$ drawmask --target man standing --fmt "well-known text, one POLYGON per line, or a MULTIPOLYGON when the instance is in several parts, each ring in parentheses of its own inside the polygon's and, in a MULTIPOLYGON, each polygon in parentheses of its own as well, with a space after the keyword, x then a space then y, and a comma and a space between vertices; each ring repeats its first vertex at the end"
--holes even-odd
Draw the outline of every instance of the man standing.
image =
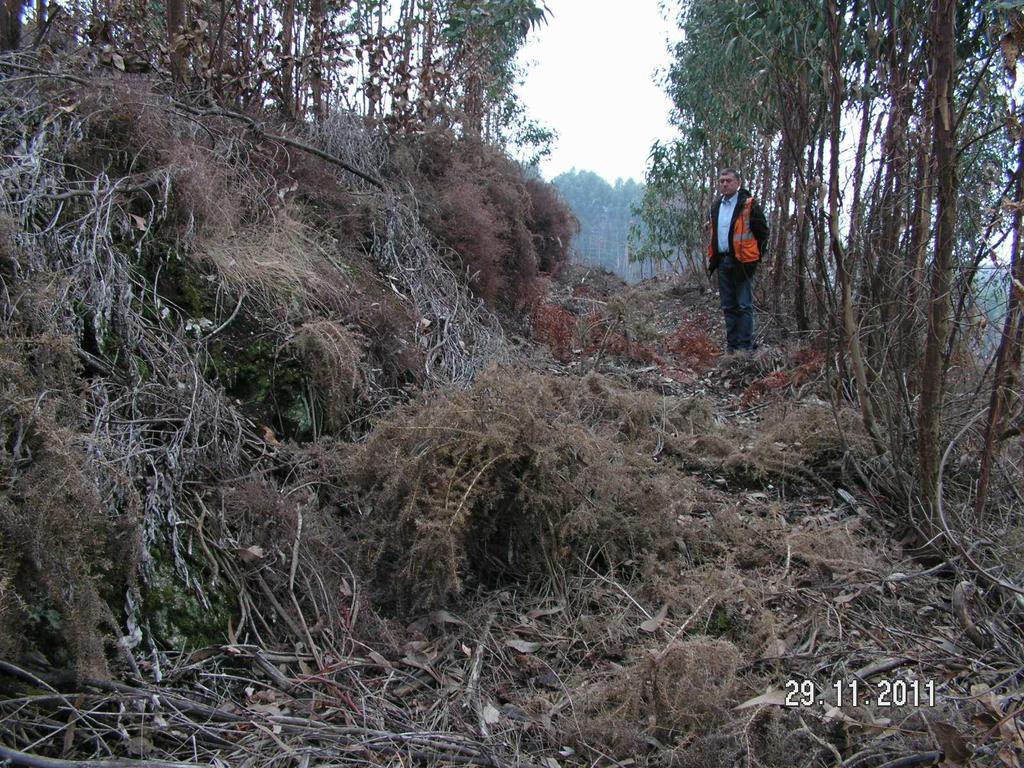
POLYGON ((720 199, 710 208, 709 216, 708 267, 709 275, 718 269, 718 281, 721 307, 725 317, 728 353, 753 349, 753 277, 759 261, 764 254, 769 231, 763 211, 747 189, 741 187, 741 179, 738 171, 732 168, 721 171, 718 180, 720 199))

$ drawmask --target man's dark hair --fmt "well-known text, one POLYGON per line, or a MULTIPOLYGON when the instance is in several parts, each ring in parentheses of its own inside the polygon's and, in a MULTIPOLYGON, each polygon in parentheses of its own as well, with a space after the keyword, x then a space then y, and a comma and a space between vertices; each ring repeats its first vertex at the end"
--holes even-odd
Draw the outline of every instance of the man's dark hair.
POLYGON ((720 171, 719 175, 729 174, 733 176, 738 182, 742 182, 742 177, 740 173, 737 169, 731 168, 725 168, 720 171))

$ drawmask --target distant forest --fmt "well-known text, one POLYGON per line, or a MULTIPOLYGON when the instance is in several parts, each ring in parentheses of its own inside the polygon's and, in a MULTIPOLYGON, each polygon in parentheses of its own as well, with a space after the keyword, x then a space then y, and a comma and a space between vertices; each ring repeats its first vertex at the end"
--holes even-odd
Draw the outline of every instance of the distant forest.
POLYGON ((628 235, 634 220, 632 207, 640 203, 644 193, 644 186, 632 179, 617 179, 613 185, 594 172, 573 170, 553 178, 552 182, 572 208, 580 222, 580 231, 573 244, 579 259, 585 263, 603 267, 632 282, 641 278, 641 267, 640 263, 631 263, 628 258, 628 235))

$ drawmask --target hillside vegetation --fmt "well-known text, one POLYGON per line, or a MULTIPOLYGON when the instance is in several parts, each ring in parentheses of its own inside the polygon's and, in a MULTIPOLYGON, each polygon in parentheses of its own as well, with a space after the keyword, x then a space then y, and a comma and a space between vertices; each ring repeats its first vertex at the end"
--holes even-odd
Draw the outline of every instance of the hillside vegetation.
MULTIPOLYGON (((358 26, 363 61, 374 73, 357 88, 363 107, 343 108, 343 83, 313 73, 345 57, 317 35, 276 40, 256 33, 266 17, 221 9, 222 46, 214 6, 168 4, 166 28, 122 4, 87 32, 81 16, 35 9, 39 46, 0 55, 0 763, 38 768, 371 765, 791 767, 891 768, 919 765, 1019 765, 1024 752, 1021 691, 1024 531, 1019 512, 1022 444, 1007 419, 996 453, 972 429, 980 417, 956 411, 941 422, 934 518, 923 519, 899 433, 865 419, 857 382, 829 329, 796 337, 764 315, 756 355, 722 355, 718 296, 695 276, 627 284, 610 273, 570 264, 568 246, 578 222, 556 191, 507 158, 509 60, 542 8, 498 1, 479 4, 404 4, 390 31, 378 6, 270 5, 292 32, 318 20, 344 43, 358 26), (991 462, 986 517, 971 515, 982 457, 991 462), (280 54, 264 79, 230 78, 274 49, 280 54), (47 28, 78 36, 76 45, 44 47, 47 28)), ((980 351, 953 345, 948 389, 960 404, 991 390, 980 351)))
POLYGON ((633 283, 641 278, 644 265, 648 268, 648 277, 651 273, 651 264, 643 265, 630 259, 630 232, 635 224, 633 209, 639 204, 643 195, 643 186, 630 179, 617 179, 613 185, 593 172, 573 170, 554 177, 551 182, 574 211, 580 222, 580 230, 573 242, 577 259, 582 263, 613 272, 633 283))

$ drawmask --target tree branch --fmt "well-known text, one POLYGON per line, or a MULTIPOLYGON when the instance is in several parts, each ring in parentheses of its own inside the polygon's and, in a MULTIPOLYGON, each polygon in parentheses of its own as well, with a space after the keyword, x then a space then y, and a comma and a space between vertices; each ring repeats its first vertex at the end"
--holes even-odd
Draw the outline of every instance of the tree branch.
POLYGON ((194 107, 174 99, 175 106, 189 113, 200 116, 220 116, 238 120, 246 123, 255 131, 266 138, 306 152, 338 166, 378 188, 383 190, 384 184, 380 180, 352 166, 339 158, 301 141, 285 136, 266 132, 260 123, 248 116, 219 107, 204 109, 194 107))
POLYGON ((168 762, 162 761, 121 759, 79 761, 50 758, 34 755, 9 748, 0 744, 0 758, 12 765, 30 768, 195 768, 194 764, 168 762))

